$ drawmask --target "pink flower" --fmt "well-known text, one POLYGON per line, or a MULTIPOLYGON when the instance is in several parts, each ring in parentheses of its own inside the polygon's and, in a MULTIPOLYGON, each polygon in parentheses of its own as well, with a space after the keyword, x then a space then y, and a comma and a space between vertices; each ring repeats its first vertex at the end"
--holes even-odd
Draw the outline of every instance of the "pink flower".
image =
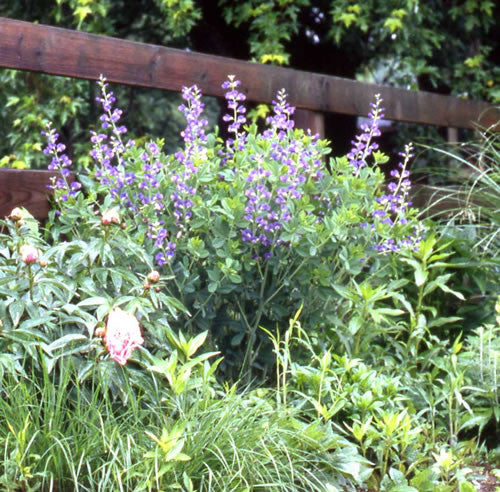
POLYGON ((107 349, 111 357, 120 365, 125 365, 127 361, 130 357, 133 350, 144 343, 139 324, 136 317, 118 308, 115 308, 109 313, 104 340, 107 349))
POLYGON ((101 219, 101 223, 104 225, 118 224, 120 223, 120 219, 119 212, 115 207, 104 212, 101 219))
POLYGON ((35 263, 39 260, 40 252, 38 249, 33 246, 25 244, 25 245, 21 246, 20 251, 21 259, 24 263, 29 264, 35 263))

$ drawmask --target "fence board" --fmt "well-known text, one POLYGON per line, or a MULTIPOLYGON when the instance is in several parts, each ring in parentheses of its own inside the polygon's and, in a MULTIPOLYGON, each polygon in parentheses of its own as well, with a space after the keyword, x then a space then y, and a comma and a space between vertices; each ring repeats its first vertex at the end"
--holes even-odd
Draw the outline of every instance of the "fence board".
POLYGON ((476 121, 487 127, 499 121, 499 111, 483 102, 471 101, 420 91, 412 91, 391 87, 374 85, 337 77, 254 63, 228 58, 185 51, 37 24, 0 17, 0 67, 28 70, 50 74, 97 80, 102 72, 111 82, 131 85, 177 91, 187 84, 197 84, 207 96, 224 96, 220 85, 229 74, 234 74, 242 81, 249 100, 271 104, 277 90, 283 88, 287 90, 291 104, 298 108, 321 112, 330 112, 366 116, 375 93, 380 93, 384 100, 386 119, 400 121, 464 128, 472 128, 476 121))
MULTIPOLYGON (((0 169, 0 220, 10 214, 11 210, 17 206, 24 207, 36 218, 42 219, 47 217, 49 209, 49 204, 47 199, 48 191, 47 186, 50 182, 51 177, 58 176, 57 172, 34 170, 0 169)), ((74 179, 72 175, 71 181, 74 179)))

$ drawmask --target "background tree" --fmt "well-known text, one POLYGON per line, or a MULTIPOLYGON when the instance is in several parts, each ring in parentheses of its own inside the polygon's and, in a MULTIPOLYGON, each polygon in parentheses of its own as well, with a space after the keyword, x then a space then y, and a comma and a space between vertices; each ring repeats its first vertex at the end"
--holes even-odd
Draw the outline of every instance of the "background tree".
MULTIPOLYGON (((20 19, 152 43, 266 63, 285 65, 299 69, 415 89, 428 90, 499 103, 500 70, 495 63, 498 53, 498 43, 494 37, 495 19, 499 18, 500 9, 493 0, 393 0, 382 2, 371 0, 356 1, 350 0, 106 0, 7 0, 0 5, 0 15, 20 19)), ((0 74, 1 91, 0 96, 0 166, 19 167, 44 165, 39 153, 38 134, 45 120, 50 119, 62 131, 64 139, 78 156, 80 143, 86 141, 86 130, 95 120, 93 83, 3 70, 0 74)), ((165 137, 169 147, 176 148, 178 133, 183 124, 176 111, 178 95, 135 88, 120 88, 119 98, 125 105, 125 121, 132 132, 165 137)), ((327 119, 327 134, 339 152, 345 150, 354 132, 355 118, 331 114, 327 119)), ((212 102, 209 112, 214 120, 217 116, 217 105, 212 102)), ((86 157, 80 157, 76 164, 85 165, 86 157)))

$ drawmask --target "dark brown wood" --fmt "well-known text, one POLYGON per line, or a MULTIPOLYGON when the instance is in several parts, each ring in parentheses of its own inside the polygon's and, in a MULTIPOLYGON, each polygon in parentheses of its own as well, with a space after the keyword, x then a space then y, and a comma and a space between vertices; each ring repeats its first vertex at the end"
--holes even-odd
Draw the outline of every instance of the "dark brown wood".
POLYGON ((97 80, 102 72, 110 82, 176 91, 180 91, 183 85, 197 84, 205 95, 222 96, 224 91, 219 87, 229 74, 234 74, 242 81, 249 100, 265 103, 271 103, 278 89, 285 88, 289 95, 290 103, 298 108, 321 112, 330 112, 366 116, 376 93, 382 95, 386 119, 471 129, 477 121, 487 127, 499 121, 499 110, 483 102, 471 101, 429 93, 363 83, 351 80, 279 67, 257 64, 244 61, 162 47, 4 18, 0 18, 0 67, 12 68, 93 80, 97 80))
POLYGON ((49 205, 47 198, 49 191, 46 186, 51 183, 51 178, 59 174, 51 171, 28 170, 6 169, 0 169, 0 217, 1 219, 10 214, 13 208, 17 206, 26 208, 34 217, 41 219, 48 217, 49 205))
POLYGON ((324 115, 318 112, 302 109, 297 109, 293 117, 295 123, 295 127, 306 130, 310 129, 313 134, 318 134, 320 138, 325 138, 325 130, 324 115))

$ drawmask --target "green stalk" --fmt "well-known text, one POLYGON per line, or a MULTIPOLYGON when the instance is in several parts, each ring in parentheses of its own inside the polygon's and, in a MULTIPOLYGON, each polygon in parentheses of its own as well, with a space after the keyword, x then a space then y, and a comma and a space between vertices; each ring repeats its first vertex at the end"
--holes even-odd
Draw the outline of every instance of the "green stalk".
POLYGON ((31 264, 28 263, 27 265, 27 269, 29 282, 29 300, 32 301, 33 301, 33 292, 34 280, 34 276, 31 268, 31 264))
POLYGON ((249 369, 253 361, 250 361, 251 355, 255 340, 255 335, 261 320, 265 305, 275 296, 272 296, 263 302, 264 292, 269 268, 269 264, 267 261, 264 271, 259 294, 259 306, 252 325, 250 325, 238 300, 238 307, 249 329, 249 334, 246 348, 241 371, 240 373, 240 377, 245 377, 247 381, 250 373, 249 369))
MULTIPOLYGON (((409 335, 408 346, 409 346, 414 331, 418 322, 419 317, 422 311, 423 298, 424 288, 424 283, 419 288, 417 303, 417 305, 414 316, 410 323, 410 330, 409 335)), ((421 337, 419 337, 415 342, 415 355, 418 355, 419 345, 420 345, 421 337)), ((408 354, 408 349, 407 352, 408 354)))

